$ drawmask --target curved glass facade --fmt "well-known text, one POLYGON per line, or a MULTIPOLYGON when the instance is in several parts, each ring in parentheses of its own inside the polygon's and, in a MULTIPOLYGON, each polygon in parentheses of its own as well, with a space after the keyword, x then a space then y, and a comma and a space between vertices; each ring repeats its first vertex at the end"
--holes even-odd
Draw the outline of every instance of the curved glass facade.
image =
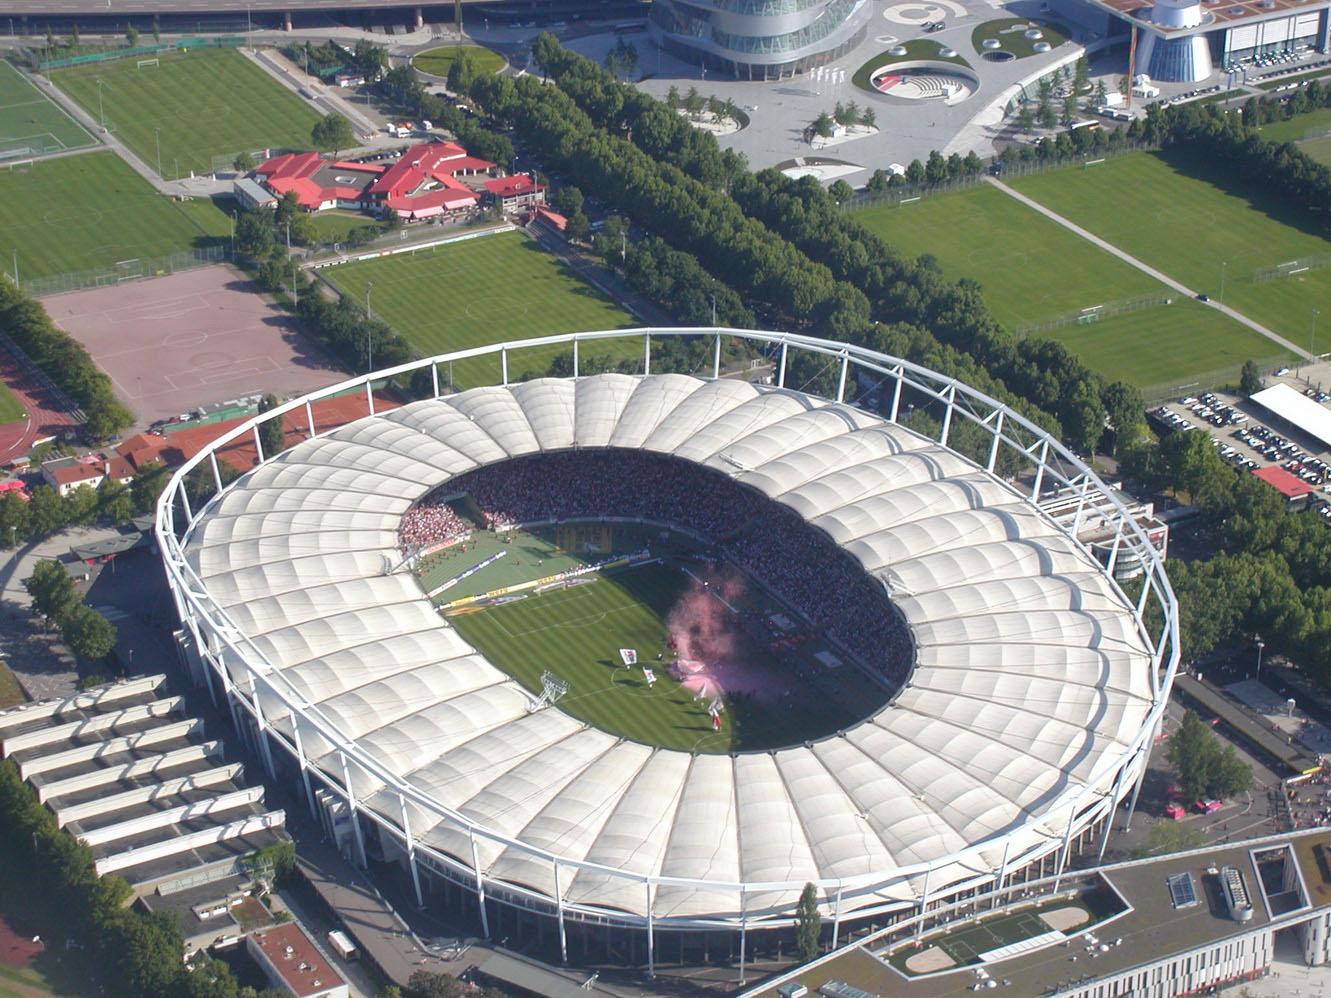
POLYGON ((862 41, 872 11, 868 0, 655 0, 648 22, 655 40, 672 54, 743 79, 776 79, 791 76, 835 59, 862 41))

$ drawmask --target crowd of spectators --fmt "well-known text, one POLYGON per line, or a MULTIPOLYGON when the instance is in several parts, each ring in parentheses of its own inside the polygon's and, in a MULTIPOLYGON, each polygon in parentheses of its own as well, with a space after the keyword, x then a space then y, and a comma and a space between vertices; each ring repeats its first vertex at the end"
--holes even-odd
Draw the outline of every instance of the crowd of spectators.
MULTIPOLYGON (((588 517, 622 517, 676 525, 704 536, 716 546, 715 554, 749 574, 862 661, 882 670, 893 681, 903 681, 909 668, 911 647, 908 633, 883 588, 825 534, 805 522, 799 515, 716 471, 694 463, 644 451, 604 449, 536 454, 480 468, 449 481, 440 492, 469 494, 489 527, 588 517)), ((428 500, 413 511, 447 509, 428 500)), ((425 512, 419 522, 434 525, 425 512)))
POLYGON ((441 503, 420 504, 403 515, 399 529, 402 548, 408 553, 430 548, 453 538, 466 535, 472 528, 449 506, 441 503))

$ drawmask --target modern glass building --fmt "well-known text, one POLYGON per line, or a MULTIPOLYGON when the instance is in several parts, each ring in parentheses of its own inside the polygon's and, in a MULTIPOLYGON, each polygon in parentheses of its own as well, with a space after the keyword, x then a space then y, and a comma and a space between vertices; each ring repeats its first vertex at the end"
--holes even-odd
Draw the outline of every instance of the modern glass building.
POLYGON ((737 78, 761 80, 787 78, 837 58, 862 41, 872 14, 870 0, 654 0, 649 20, 652 36, 657 43, 676 56, 737 78))

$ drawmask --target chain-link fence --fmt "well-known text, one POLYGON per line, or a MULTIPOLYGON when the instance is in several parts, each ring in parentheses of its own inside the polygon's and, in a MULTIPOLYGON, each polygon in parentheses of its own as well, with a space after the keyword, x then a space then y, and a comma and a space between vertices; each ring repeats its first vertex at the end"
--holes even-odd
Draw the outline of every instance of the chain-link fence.
MULTIPOLYGON (((1190 375, 1186 381, 1165 382, 1142 387, 1141 391, 1145 405, 1152 406, 1183 397, 1228 386, 1235 386, 1239 384, 1243 361, 1226 366, 1190 375)), ((1291 363, 1289 354, 1275 354, 1252 359, 1265 374, 1291 363)))
POLYGON ((60 58, 43 58, 41 52, 35 53, 37 70, 45 72, 54 69, 116 60, 134 57, 142 59, 176 51, 183 51, 193 48, 236 48, 245 45, 245 38, 236 36, 212 36, 206 37, 183 38, 165 42, 129 47, 113 48, 60 58))
POLYGON ((1137 312, 1152 308, 1172 304, 1175 296, 1156 294, 1119 300, 1089 307, 1046 320, 1019 325, 1012 331, 1019 337, 1037 335, 1076 325, 1090 325, 1110 317, 1137 312))
POLYGON ((161 257, 124 260, 97 269, 69 272, 21 281, 23 292, 34 297, 43 297, 63 292, 106 286, 151 277, 161 276, 229 260, 229 248, 224 245, 216 245, 161 257))
POLYGON ((1331 265, 1331 255, 1318 255, 1282 262, 1275 265, 1257 270, 1251 276, 1252 283, 1264 283, 1274 280, 1296 276, 1307 271, 1324 267, 1331 265))
MULTIPOLYGON (((879 192, 860 191, 840 205, 843 211, 853 211, 885 205, 899 204, 970 188, 984 181, 984 174, 951 179, 936 185, 903 185, 879 192)), ((1114 151, 1106 150, 1080 160, 1037 160, 1025 161, 1003 160, 1003 167, 996 179, 1020 178, 1060 170, 1093 170, 1108 160, 1158 147, 1142 145, 1114 151)))

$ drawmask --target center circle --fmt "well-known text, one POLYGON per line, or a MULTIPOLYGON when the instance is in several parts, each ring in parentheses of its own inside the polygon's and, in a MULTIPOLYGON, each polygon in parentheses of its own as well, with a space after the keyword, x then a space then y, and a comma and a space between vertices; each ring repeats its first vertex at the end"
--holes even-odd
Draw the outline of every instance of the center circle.
POLYGON ((620 737, 662 748, 708 753, 766 751, 832 736, 876 713, 893 699, 909 675, 914 653, 910 631, 882 588, 832 538, 789 509, 722 473, 692 462, 637 450, 602 448, 540 453, 494 463, 452 478, 403 515, 400 543, 420 585, 465 640, 522 685, 537 704, 551 675, 565 686, 556 706, 570 716, 620 737))

